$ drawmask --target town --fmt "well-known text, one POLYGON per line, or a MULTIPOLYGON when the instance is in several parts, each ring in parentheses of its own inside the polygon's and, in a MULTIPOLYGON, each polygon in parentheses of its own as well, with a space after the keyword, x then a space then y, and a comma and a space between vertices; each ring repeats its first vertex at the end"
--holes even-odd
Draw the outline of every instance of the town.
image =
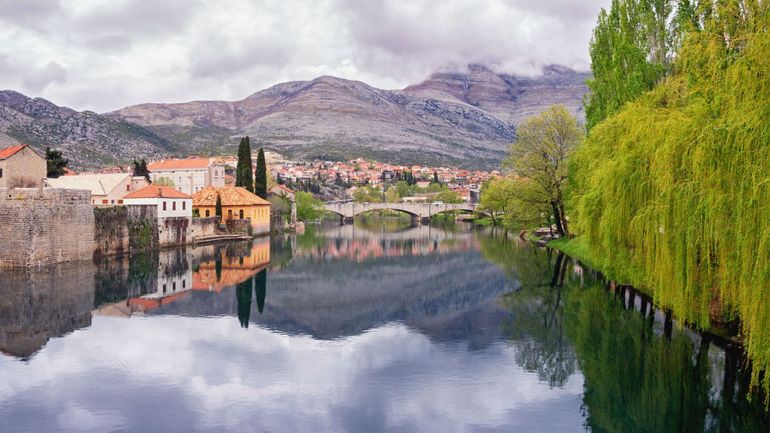
MULTIPOLYGON (((32 216, 4 225, 10 239, 13 232, 38 233, 47 239, 48 245, 44 252, 21 247, 23 242, 34 243, 34 239, 18 238, 21 248, 7 249, 0 255, 0 268, 56 263, 80 257, 91 249, 98 255, 119 254, 137 244, 128 227, 136 224, 131 218, 141 218, 152 230, 151 241, 142 243, 162 247, 239 239, 268 234, 273 230, 302 232, 308 219, 317 220, 323 213, 322 202, 344 202, 435 203, 478 203, 480 185, 499 175, 498 171, 465 170, 451 167, 405 166, 358 158, 348 161, 298 161, 285 158, 278 153, 260 150, 252 153, 246 136, 246 154, 239 157, 194 157, 133 162, 129 165, 108 167, 95 171, 74 172, 60 151, 47 150, 44 156, 28 145, 16 145, 0 150, 0 185, 4 206, 13 206, 14 211, 32 216), (30 228, 47 225, 34 217, 37 213, 25 210, 24 206, 45 207, 47 203, 51 218, 60 220, 60 228, 74 223, 73 230, 48 233, 44 228, 34 232, 30 228), (94 211, 92 220, 87 209, 75 213, 60 208, 61 198, 78 191, 94 211), (239 182, 238 170, 245 164, 249 177, 260 170, 259 161, 263 161, 267 178, 261 194, 248 182, 239 182), (113 216, 122 211, 126 215, 121 221, 113 216), (309 200, 297 200, 297 194, 305 194, 309 200), (105 232, 120 239, 105 239, 105 232), (298 222, 298 207, 310 205, 311 209, 300 209, 298 222), (98 228, 119 224, 106 231, 98 228)), ((73 195, 68 204, 73 205, 79 203, 73 195)))

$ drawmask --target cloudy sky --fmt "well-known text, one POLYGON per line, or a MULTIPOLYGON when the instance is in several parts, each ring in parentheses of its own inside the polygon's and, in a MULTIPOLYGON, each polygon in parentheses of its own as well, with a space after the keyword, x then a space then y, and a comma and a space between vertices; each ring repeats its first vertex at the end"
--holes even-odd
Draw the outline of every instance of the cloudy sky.
POLYGON ((459 68, 468 63, 482 63, 504 72, 535 74, 543 64, 561 64, 582 70, 588 69, 588 42, 600 7, 608 5, 608 0, 311 0, 0 0, 0 89, 13 89, 31 96, 41 96, 61 105, 104 112, 140 102, 178 102, 199 99, 238 99, 282 81, 311 79, 325 74, 360 80, 382 88, 400 88, 423 80, 434 70, 459 68))

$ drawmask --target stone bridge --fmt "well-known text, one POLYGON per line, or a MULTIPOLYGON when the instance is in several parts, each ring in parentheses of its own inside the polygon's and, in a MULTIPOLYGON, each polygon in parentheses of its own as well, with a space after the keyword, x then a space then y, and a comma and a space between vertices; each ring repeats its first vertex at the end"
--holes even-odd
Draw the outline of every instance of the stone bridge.
POLYGON ((324 204, 324 210, 340 215, 344 221, 350 221, 354 217, 360 214, 376 210, 393 210, 403 212, 411 215, 414 219, 427 220, 434 215, 450 211, 477 212, 477 205, 468 203, 456 204, 418 203, 367 203, 345 202, 329 202, 324 204))

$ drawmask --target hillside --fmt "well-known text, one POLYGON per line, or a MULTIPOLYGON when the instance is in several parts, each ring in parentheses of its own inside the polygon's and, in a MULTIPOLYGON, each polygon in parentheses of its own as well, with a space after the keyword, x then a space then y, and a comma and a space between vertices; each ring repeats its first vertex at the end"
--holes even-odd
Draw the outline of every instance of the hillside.
POLYGON ((483 66, 471 65, 465 73, 437 73, 422 83, 399 90, 382 90, 361 82, 326 76, 311 80, 282 83, 253 94, 240 101, 198 101, 170 104, 149 103, 132 106, 104 114, 61 107, 41 98, 31 98, 13 91, 0 91, 0 146, 24 141, 39 149, 49 146, 63 149, 75 167, 92 167, 128 161, 134 158, 176 155, 232 153, 240 136, 250 135, 255 146, 265 146, 290 156, 304 158, 343 159, 362 156, 397 163, 448 164, 474 168, 497 166, 507 147, 515 138, 515 124, 555 103, 564 104, 582 119, 582 98, 587 89, 584 83, 587 74, 556 66, 546 67, 539 77, 522 77, 495 73, 483 66))
POLYGON ((552 104, 563 103, 582 119, 582 98, 587 89, 584 83, 586 74, 555 66, 545 68, 542 76, 530 78, 496 74, 483 66, 471 65, 467 73, 438 73, 421 84, 401 90, 382 90, 360 82, 325 76, 313 80, 282 83, 235 102, 215 101, 199 101, 175 104, 142 104, 107 113, 110 117, 136 123, 175 143, 191 143, 194 147, 233 144, 235 136, 250 135, 255 142, 296 157, 337 159, 363 156, 394 162, 446 163, 472 167, 490 167, 498 164, 508 145, 515 137, 515 124, 552 104))
POLYGON ((78 112, 66 107, 61 107, 41 98, 30 98, 16 91, 0 91, 0 148, 15 143, 27 143, 41 151, 48 146, 62 149, 75 167, 83 167, 98 166, 132 159, 136 157, 150 157, 163 154, 176 150, 176 146, 141 126, 118 119, 109 118, 90 111, 78 112))

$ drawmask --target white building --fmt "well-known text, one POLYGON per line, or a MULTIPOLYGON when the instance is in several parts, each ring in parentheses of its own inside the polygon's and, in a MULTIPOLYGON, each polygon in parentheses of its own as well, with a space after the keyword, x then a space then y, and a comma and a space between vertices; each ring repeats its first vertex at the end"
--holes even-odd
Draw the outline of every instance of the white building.
POLYGON ((150 185, 140 190, 131 193, 125 196, 123 201, 126 206, 141 205, 149 205, 157 207, 159 238, 160 245, 178 244, 189 238, 192 219, 192 197, 167 186, 150 185), (179 221, 186 218, 186 221, 179 221))
POLYGON ((126 195, 145 187, 150 183, 143 177, 134 177, 129 173, 98 173, 96 174, 67 175, 51 179, 45 179, 45 186, 54 188, 77 189, 86 189, 91 191, 92 200, 92 204, 96 206, 110 206, 123 204, 123 200, 126 195))
POLYGON ((209 158, 190 158, 186 159, 175 159, 158 161, 148 164, 151 180, 154 182, 163 177, 172 181, 175 189, 180 192, 190 195, 208 186, 221 187, 225 186, 225 169, 223 164, 216 163, 209 158))

